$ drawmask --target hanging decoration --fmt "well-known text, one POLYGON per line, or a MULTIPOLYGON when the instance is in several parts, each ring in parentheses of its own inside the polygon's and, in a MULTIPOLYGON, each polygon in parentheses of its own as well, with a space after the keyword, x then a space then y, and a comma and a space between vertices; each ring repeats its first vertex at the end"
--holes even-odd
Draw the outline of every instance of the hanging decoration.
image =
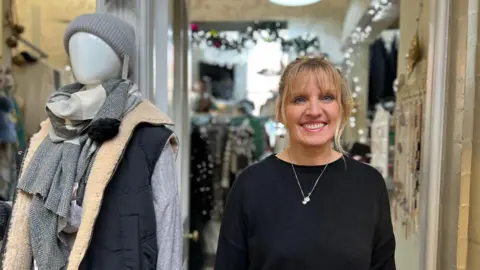
POLYGON ((200 30, 199 25, 194 23, 191 24, 191 39, 193 45, 201 47, 210 47, 225 51, 235 51, 240 53, 253 47, 258 41, 262 40, 266 42, 280 42, 283 52, 294 52, 300 55, 304 55, 308 53, 320 50, 320 42, 318 37, 311 35, 300 36, 292 39, 283 38, 282 30, 286 30, 280 22, 264 21, 261 22, 257 21, 254 24, 241 31, 236 32, 235 35, 229 35, 225 32, 220 32, 214 29, 207 31, 200 30))
POLYGON ((395 114, 395 135, 396 140, 395 145, 394 180, 394 191, 392 195, 392 210, 394 225, 403 227, 406 239, 413 233, 418 232, 418 216, 420 189, 420 178, 421 172, 420 167, 421 145, 423 109, 422 105, 424 100, 425 92, 424 82, 427 78, 421 78, 417 83, 410 85, 402 85, 399 89, 397 97, 397 104, 395 114))
POLYGON ((360 103, 357 98, 358 98, 360 92, 363 91, 362 87, 358 84, 360 84, 360 79, 356 76, 354 76, 351 80, 352 97, 353 101, 353 105, 350 118, 349 119, 349 124, 350 128, 355 129, 357 128, 356 132, 357 132, 359 136, 359 140, 357 140, 361 143, 367 143, 367 136, 368 134, 362 129, 358 129, 357 126, 357 117, 360 105, 360 103))
POLYGON ((394 223, 401 226, 405 233, 406 239, 412 234, 418 232, 418 214, 419 209, 421 181, 420 182, 421 170, 420 164, 421 160, 421 141, 423 125, 422 119, 424 111, 423 104, 425 99, 426 91, 425 83, 427 79, 426 65, 417 65, 422 57, 419 44, 419 23, 423 7, 423 0, 419 0, 417 23, 417 28, 406 57, 407 61, 407 75, 400 75, 398 82, 398 89, 396 93, 397 106, 395 114, 395 132, 396 136, 395 147, 394 181, 395 189, 392 198, 392 210, 394 223), (420 68, 418 75, 414 80, 409 81, 408 76, 412 73, 415 68, 420 68))
POLYGON ((407 70, 409 76, 413 71, 416 65, 421 58, 421 50, 419 44, 418 38, 418 34, 415 34, 412 39, 410 45, 410 46, 406 55, 407 65, 407 70))
POLYGON ((416 65, 421 58, 422 57, 422 53, 421 48, 419 42, 419 27, 420 19, 423 9, 423 3, 421 0, 419 3, 419 11, 418 15, 416 19, 416 31, 411 41, 410 46, 406 55, 405 56, 407 64, 407 74, 410 75, 413 71, 414 70, 416 65))

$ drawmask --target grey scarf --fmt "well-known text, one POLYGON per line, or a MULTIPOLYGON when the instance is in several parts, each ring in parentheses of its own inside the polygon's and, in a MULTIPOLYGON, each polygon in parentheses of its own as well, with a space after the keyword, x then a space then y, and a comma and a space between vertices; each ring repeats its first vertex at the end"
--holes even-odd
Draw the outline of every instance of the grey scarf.
POLYGON ((79 185, 76 201, 82 202, 83 191, 96 153, 101 143, 98 136, 106 132, 103 128, 101 123, 116 124, 116 132, 124 115, 141 102, 141 96, 135 84, 125 80, 111 80, 94 89, 84 90, 84 85, 77 83, 68 85, 58 90, 51 95, 46 106, 46 110, 52 126, 47 137, 40 145, 26 168, 18 184, 18 188, 33 195, 29 212, 30 220, 30 238, 34 259, 39 269, 62 269, 67 265, 73 236, 63 231, 66 226, 75 184, 79 185))

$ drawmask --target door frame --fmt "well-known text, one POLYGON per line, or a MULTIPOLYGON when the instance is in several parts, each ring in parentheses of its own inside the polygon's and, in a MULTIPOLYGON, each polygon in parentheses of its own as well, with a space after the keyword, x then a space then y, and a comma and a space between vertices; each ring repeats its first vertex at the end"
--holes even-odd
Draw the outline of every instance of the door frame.
POLYGON ((190 237, 190 201, 190 109, 188 96, 191 83, 190 80, 190 66, 189 62, 190 56, 190 50, 188 4, 186 0, 169 0, 173 6, 171 7, 173 18, 172 23, 174 51, 173 55, 174 59, 174 67, 173 69, 174 75, 172 103, 170 106, 175 124, 174 130, 179 138, 181 145, 177 161, 179 166, 180 188, 180 192, 182 211, 182 220, 184 233, 183 244, 183 265, 184 269, 188 268, 189 249, 190 237))
POLYGON ((426 95, 424 104, 425 108, 425 126, 422 138, 421 170, 422 172, 421 177, 427 184, 421 189, 420 214, 420 233, 421 237, 420 246, 420 269, 429 270, 437 270, 440 224, 440 213, 442 176, 444 168, 445 142, 446 112, 446 101, 448 57, 444 57, 448 54, 449 32, 450 0, 445 1, 429 1, 430 8, 429 13, 429 28, 428 47, 427 70, 426 95))

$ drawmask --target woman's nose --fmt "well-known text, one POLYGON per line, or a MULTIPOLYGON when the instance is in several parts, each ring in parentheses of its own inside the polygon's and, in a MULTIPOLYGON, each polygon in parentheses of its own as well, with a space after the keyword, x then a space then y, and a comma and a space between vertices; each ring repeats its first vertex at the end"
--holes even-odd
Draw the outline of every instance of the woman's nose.
POLYGON ((321 103, 317 101, 311 101, 313 102, 309 102, 309 105, 307 109, 307 114, 313 116, 317 116, 321 115, 322 111, 321 103))

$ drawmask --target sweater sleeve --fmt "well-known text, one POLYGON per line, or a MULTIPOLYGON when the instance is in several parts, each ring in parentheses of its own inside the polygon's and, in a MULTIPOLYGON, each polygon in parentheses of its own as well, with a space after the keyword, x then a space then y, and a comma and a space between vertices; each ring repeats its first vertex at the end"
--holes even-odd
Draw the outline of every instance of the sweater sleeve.
POLYGON ((242 185, 244 184, 240 176, 234 183, 232 187, 228 198, 223 217, 220 231, 219 240, 216 256, 215 269, 222 270, 243 270, 248 269, 249 262, 247 244, 247 228, 244 209, 244 197, 242 185))
POLYGON ((175 157, 171 144, 168 143, 162 152, 155 166, 151 181, 152 185, 156 224, 157 245, 158 249, 157 262, 157 270, 178 270, 182 269, 182 228, 180 203, 176 170, 175 157))
POLYGON ((388 194, 385 183, 382 177, 382 185, 379 203, 379 212, 375 236, 370 270, 396 270, 395 259, 395 247, 396 245, 391 218, 390 205, 388 194))

